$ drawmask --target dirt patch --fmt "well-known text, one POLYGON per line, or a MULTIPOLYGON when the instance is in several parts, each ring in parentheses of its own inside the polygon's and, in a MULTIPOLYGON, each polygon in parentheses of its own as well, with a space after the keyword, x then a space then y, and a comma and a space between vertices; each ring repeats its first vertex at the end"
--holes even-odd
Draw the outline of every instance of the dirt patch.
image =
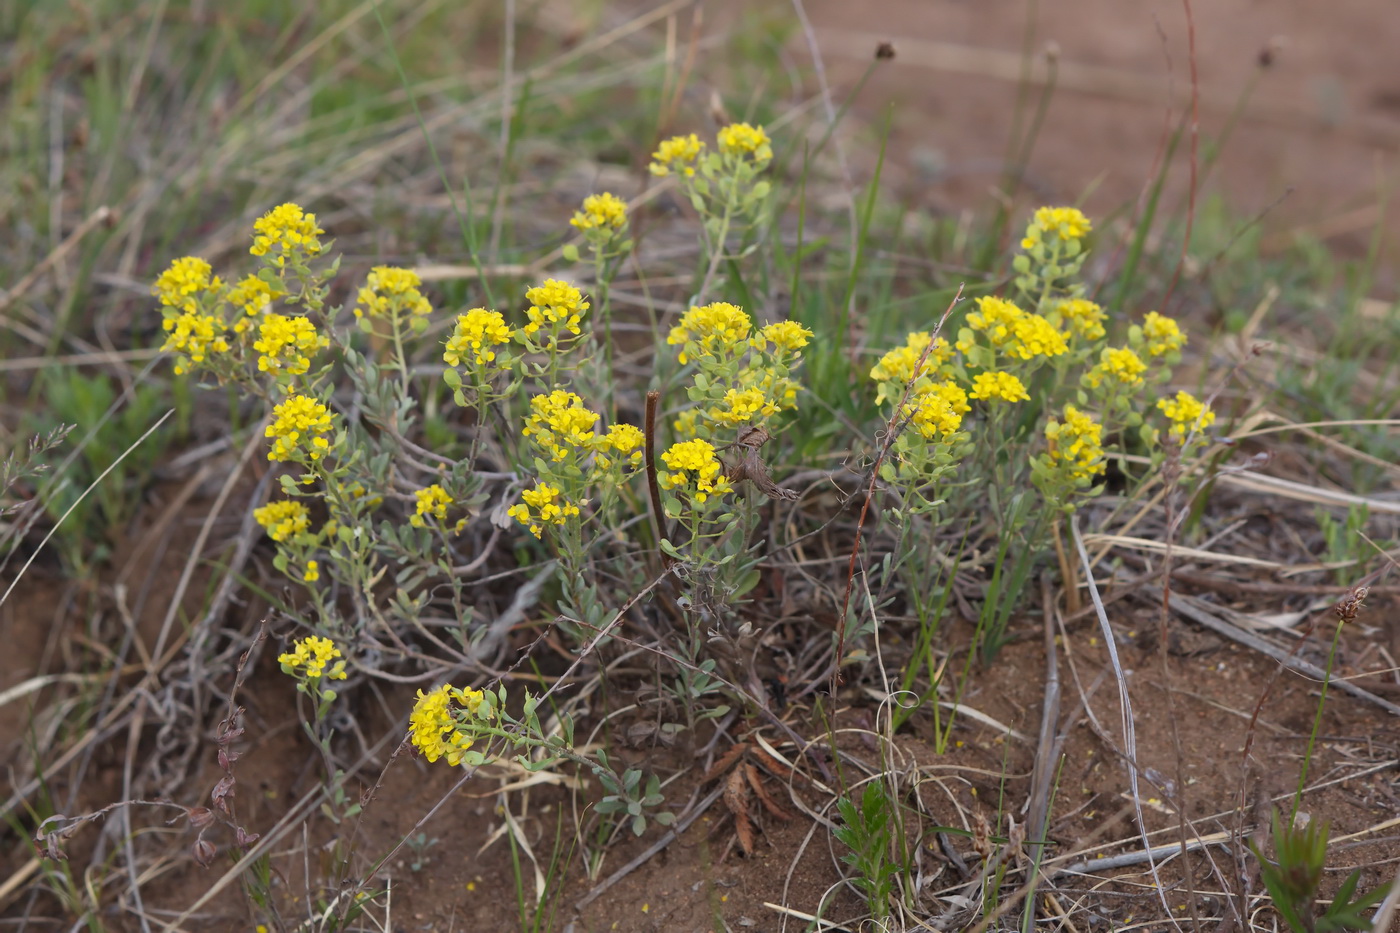
MULTIPOLYGON (((1323 4, 1224 1, 1193 4, 1201 143, 1198 165, 1202 196, 1218 195, 1242 218, 1259 215, 1280 246, 1295 229, 1305 229, 1349 253, 1364 252, 1382 213, 1381 198, 1394 184, 1400 141, 1400 75, 1393 66, 1393 51, 1400 43, 1400 23, 1385 0, 1346 0, 1323 4), (1217 162, 1211 155, 1224 138, 1217 162)), ((891 178, 907 203, 949 212, 983 204, 1006 170, 1027 33, 1028 5, 1010 0, 889 0, 876 6, 814 0, 806 5, 834 87, 842 95, 868 67, 879 41, 893 40, 898 58, 879 65, 855 101, 856 114, 872 131, 891 115, 891 178)), ((1184 5, 1174 0, 1127 4, 1100 0, 1034 4, 1032 92, 1046 86, 1045 48, 1058 50, 1053 95, 1027 165, 1026 183, 1034 201, 1080 202, 1097 217, 1137 200, 1163 156, 1165 134, 1190 111, 1191 65, 1184 5)), ((1170 162, 1167 206, 1181 205, 1190 179, 1189 147, 1184 140, 1170 162)), ((1400 211, 1385 218, 1392 251, 1400 244, 1400 211)))

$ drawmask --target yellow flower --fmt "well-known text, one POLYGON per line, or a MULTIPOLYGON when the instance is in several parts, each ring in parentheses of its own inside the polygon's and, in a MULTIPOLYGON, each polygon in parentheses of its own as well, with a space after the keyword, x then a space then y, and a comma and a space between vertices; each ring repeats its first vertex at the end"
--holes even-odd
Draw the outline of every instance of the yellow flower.
POLYGON ((283 296, 283 292, 257 276, 251 275, 246 277, 230 290, 228 298, 231 304, 242 309, 246 313, 234 325, 233 329, 237 333, 242 334, 252 326, 252 320, 267 311, 274 300, 283 296))
MULTIPOLYGON (((175 351, 183 354, 194 364, 202 363, 210 353, 223 353, 230 349, 227 339, 223 335, 226 330, 225 322, 219 316, 191 311, 185 311, 176 316, 166 318, 163 322, 164 329, 169 332, 166 340, 161 349, 165 351, 175 351)), ((180 374, 186 372, 183 359, 175 363, 174 372, 180 374)))
POLYGON ((277 500, 255 509, 253 514, 255 519, 275 542, 283 542, 294 535, 307 531, 309 524, 309 513, 305 505, 294 500, 277 500))
POLYGON ((913 332, 908 335, 905 345, 891 350, 885 354, 870 372, 870 378, 878 382, 897 382, 903 384, 912 381, 916 364, 932 340, 933 344, 920 375, 927 376, 937 373, 952 358, 952 348, 942 336, 935 339, 927 332, 913 332))
POLYGON ((954 383, 949 382, 922 387, 911 395, 900 415, 909 418, 910 424, 926 439, 932 440, 955 434, 961 426, 963 415, 970 411, 965 391, 954 383))
POLYGON ((544 524, 562 525, 570 518, 580 515, 580 508, 563 497, 559 488, 541 480, 534 490, 523 490, 521 496, 522 502, 508 509, 507 514, 528 527, 531 533, 539 539, 544 524))
POLYGON ((499 312, 476 307, 458 316, 454 334, 447 341, 443 359, 450 366, 461 366, 465 358, 471 356, 479 367, 495 360, 496 356, 491 347, 507 343, 514 335, 499 312))
POLYGON ((987 400, 1001 399, 1010 402, 1029 400, 1029 395, 1023 383, 1013 374, 999 372, 985 372, 977 375, 974 380, 973 390, 969 396, 974 399, 987 400))
POLYGON ((1105 348, 1102 352, 1100 362, 1085 374, 1085 384, 1092 388, 1099 388, 1105 379, 1111 377, 1119 383, 1128 387, 1136 387, 1143 384, 1142 373, 1146 372, 1146 365, 1132 349, 1126 348, 1105 348))
POLYGON ((1043 207, 1037 210, 1021 244, 1023 249, 1030 250, 1040 243, 1044 236, 1053 236, 1061 241, 1080 240, 1091 231, 1092 225, 1086 216, 1076 208, 1059 208, 1043 207))
MULTIPOLYGON (((747 340, 752 324, 751 319, 741 308, 725 302, 717 302, 704 306, 693 306, 682 318, 679 324, 672 328, 667 338, 668 345, 684 345, 695 344, 700 355, 713 355, 716 345, 734 347, 747 340)), ((682 351, 677 358, 683 364, 688 362, 687 352, 682 351)))
POLYGON ((570 224, 581 231, 586 231, 598 228, 620 229, 627 224, 627 205, 623 200, 605 191, 603 194, 586 196, 582 204, 582 209, 574 214, 570 224))
POLYGON ((293 395, 274 408, 272 421, 265 430, 265 436, 275 440, 268 457, 269 461, 278 462, 296 458, 298 452, 303 452, 312 462, 321 459, 329 448, 328 434, 333 430, 332 414, 324 404, 309 396, 293 395))
POLYGON ((729 388, 720 405, 709 409, 708 416, 713 420, 731 426, 748 423, 757 415, 770 415, 778 412, 778 407, 768 400, 761 389, 756 388, 740 389, 729 388))
POLYGON ((599 468, 606 469, 611 465, 611 459, 607 455, 610 451, 626 457, 630 466, 635 467, 641 464, 643 454, 644 436, 642 431, 636 427, 628 424, 616 424, 611 427, 607 433, 597 439, 597 448, 599 455, 597 461, 599 468))
POLYGON ((1062 320, 1067 323, 1073 332, 1087 340, 1098 340, 1107 335, 1102 323, 1106 320, 1106 315, 1100 306, 1091 301, 1083 299, 1067 299, 1059 302, 1056 309, 1062 320))
MULTIPOLYGON (((972 330, 985 333, 993 345, 999 347, 1012 338, 1014 325, 1026 313, 1012 303, 993 296, 979 297, 977 302, 979 310, 968 314, 967 324, 972 330)), ((967 352, 960 342, 958 349, 967 352)))
POLYGON ((568 331, 576 336, 581 334, 580 322, 583 314, 590 308, 590 304, 582 299, 581 291, 560 280, 548 279, 543 284, 527 290, 526 298, 532 305, 527 311, 528 322, 522 330, 528 335, 533 335, 545 325, 563 324, 568 331))
POLYGON ((1169 433, 1178 442, 1183 441, 1187 434, 1202 431, 1214 423, 1217 415, 1207 405, 1185 391, 1179 391, 1174 399, 1160 399, 1156 405, 1173 423, 1169 433))
POLYGON ((456 712, 461 708, 474 717, 485 698, 483 692, 469 688, 464 690, 444 684, 426 693, 418 691, 416 703, 410 717, 410 741, 431 764, 444 756, 450 765, 455 766, 461 762, 463 755, 474 743, 474 737, 463 729, 456 712))
POLYGON ((1088 478, 1105 471, 1101 441, 1102 427, 1089 416, 1068 404, 1064 410, 1064 422, 1051 418, 1045 429, 1052 461, 1067 465, 1069 477, 1076 479, 1088 478))
POLYGON ((568 448, 587 448, 594 439, 594 427, 599 418, 598 414, 584 408, 580 397, 564 390, 556 390, 547 395, 536 395, 530 400, 532 414, 521 434, 526 437, 533 437, 541 450, 550 453, 555 462, 563 461, 569 452, 568 448))
POLYGON ((705 145, 694 133, 687 136, 678 136, 662 141, 653 156, 648 170, 654 175, 660 177, 668 176, 674 171, 679 171, 688 176, 693 176, 695 171, 693 165, 705 145))
POLYGON ((713 445, 701 438, 677 443, 663 453, 661 458, 668 469, 674 472, 661 474, 660 485, 668 490, 686 486, 693 481, 695 486, 694 498, 697 503, 705 503, 711 495, 721 495, 732 490, 728 479, 721 474, 722 465, 717 458, 713 445))
POLYGON ((258 361, 258 369, 275 376, 285 372, 291 375, 305 374, 310 368, 310 355, 329 344, 328 338, 318 335, 315 327, 306 317, 289 317, 274 313, 268 313, 259 327, 259 339, 253 343, 253 349, 261 354, 258 361))
POLYGON ((373 268, 367 277, 366 285, 359 290, 354 313, 357 318, 367 315, 387 319, 396 314, 408 314, 412 316, 426 316, 432 312, 430 301, 418 290, 422 283, 418 274, 412 270, 389 266, 378 266, 373 268))
MULTIPOLYGON (((321 678, 346 680, 345 664, 343 660, 336 661, 328 672, 325 666, 332 661, 342 657, 341 652, 330 639, 316 636, 308 636, 294 643, 293 651, 281 654, 277 660, 285 673, 311 680, 317 680, 321 678)), ((309 566, 315 566, 314 560, 309 566)))
POLYGON ((285 203, 273 209, 256 221, 254 225, 254 243, 250 250, 251 255, 261 257, 275 251, 274 264, 279 268, 283 267, 287 258, 298 256, 308 259, 319 255, 323 248, 318 238, 324 231, 317 224, 315 215, 305 211, 295 203, 285 203))
POLYGON ((425 516, 435 518, 439 520, 445 520, 447 507, 453 504, 451 496, 438 484, 433 484, 425 488, 415 491, 416 503, 415 514, 409 518, 410 525, 421 528, 426 526, 425 516))
POLYGON ((765 163, 772 158, 771 141, 762 127, 754 127, 747 123, 735 123, 721 128, 716 136, 720 151, 726 155, 749 155, 759 164, 765 163))
POLYGON ((678 413, 672 424, 672 429, 675 434, 683 436, 695 434, 699 425, 702 421, 701 412, 698 408, 683 409, 678 413))
POLYGON ((210 264, 200 257, 183 257, 173 261, 170 267, 158 277, 152 288, 152 294, 157 296, 163 306, 179 308, 193 314, 197 307, 197 297, 201 292, 218 290, 223 284, 212 272, 210 264))
POLYGON ((1045 318, 1038 314, 1023 314, 1012 323, 1012 333, 1015 341, 1008 351, 1011 356, 1023 360, 1029 360, 1040 356, 1051 357, 1063 354, 1068 350, 1065 335, 1059 331, 1045 318))
POLYGON ((303 574, 302 578, 304 582, 316 582, 320 578, 318 561, 314 560, 309 560, 306 565, 306 569, 303 574))
POLYGON ((752 342, 755 349, 763 351, 768 343, 772 343, 777 350, 786 353, 794 353, 807 346, 814 333, 795 321, 782 321, 764 326, 752 342))
POLYGON ((1141 328, 1147 341, 1147 350, 1150 356, 1156 357, 1181 348, 1187 343, 1187 337, 1181 331, 1176 321, 1153 311, 1146 314, 1141 328))

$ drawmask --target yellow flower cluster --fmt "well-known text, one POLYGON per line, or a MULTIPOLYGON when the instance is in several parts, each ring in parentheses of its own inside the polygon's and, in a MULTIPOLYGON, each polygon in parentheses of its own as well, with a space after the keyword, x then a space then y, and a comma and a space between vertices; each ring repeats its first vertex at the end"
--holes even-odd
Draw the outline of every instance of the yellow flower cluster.
POLYGON ((761 388, 752 387, 744 389, 728 389, 720 404, 711 408, 707 415, 713 420, 731 426, 749 423, 758 415, 772 415, 780 410, 778 405, 768 399, 761 388))
MULTIPOLYGON (((210 353, 225 353, 231 348, 225 336, 226 326, 222 318, 216 315, 187 310, 176 316, 166 318, 163 322, 164 329, 169 332, 166 340, 162 347, 162 351, 175 351, 186 355, 191 363, 197 364, 202 363, 210 353)), ((186 369, 182 362, 177 361, 173 369, 176 374, 184 373, 186 369)))
POLYGON ((251 275, 246 277, 229 291, 228 298, 231 304, 241 309, 246 313, 232 326, 235 333, 242 334, 252 326, 253 320, 268 310, 274 300, 283 296, 284 292, 258 277, 251 275))
MULTIPOLYGON (((695 346, 699 355, 714 355, 715 347, 734 347, 747 340, 753 323, 748 314, 736 306, 725 302, 715 302, 704 306, 694 307, 684 314, 679 324, 672 328, 667 338, 667 345, 695 346)), ((678 355, 679 362, 683 364, 689 362, 687 353, 683 352, 678 355)))
POLYGON ((574 214, 569 224, 581 231, 587 231, 601 228, 620 229, 627 224, 627 206, 625 201, 607 192, 601 194, 587 196, 582 203, 582 209, 574 214))
POLYGON ((1169 433, 1177 442, 1184 440, 1187 434, 1201 431, 1215 423, 1216 415, 1207 405, 1185 391, 1179 391, 1174 399, 1162 399, 1157 402, 1157 406, 1173 424, 1169 433))
POLYGON ((642 431, 633 425, 625 424, 616 424, 611 427, 607 433, 597 438, 596 449, 598 453, 596 463, 599 468, 606 469, 611 465, 612 459, 608 454, 613 453, 626 458, 628 465, 634 468, 641 465, 643 454, 644 436, 642 431))
POLYGON ((532 413, 521 435, 532 438, 541 450, 549 453, 555 462, 563 461, 570 453, 569 448, 582 449, 590 446, 594 438, 594 427, 599 418, 598 414, 583 407, 582 399, 576 394, 562 390, 555 390, 547 395, 535 395, 530 402, 532 413))
POLYGON ((1084 479, 1105 471, 1101 438, 1103 426, 1095 422, 1090 416, 1071 405, 1067 405, 1064 410, 1064 422, 1051 418, 1045 429, 1051 461, 1068 467, 1068 475, 1074 479, 1084 479))
POLYGON ((695 174, 694 165, 704 147, 704 143, 693 133, 686 136, 676 136, 661 142, 658 148, 653 154, 649 170, 654 176, 665 177, 677 170, 688 177, 695 174))
POLYGON ((309 259, 320 254, 323 248, 318 236, 325 232, 317 224, 315 215, 305 211, 296 203, 285 203, 271 210, 254 223, 254 242, 250 250, 251 255, 262 257, 274 252, 274 263, 279 269, 284 266, 287 259, 296 256, 309 259))
POLYGON ((419 317, 429 315, 432 310, 430 301, 418 290, 422 283, 418 274, 412 270, 390 266, 378 266, 373 268, 367 277, 366 285, 359 290, 354 314, 358 318, 365 315, 387 319, 398 313, 419 317))
POLYGON ((269 461, 277 462, 295 459, 300 451, 313 461, 321 459, 329 448, 328 434, 333 430, 332 414, 324 404, 309 396, 293 395, 274 407, 272 421, 265 430, 265 436, 275 440, 268 456, 269 461))
POLYGON ((1029 360, 1038 357, 1052 357, 1066 353, 1068 349, 1065 335, 1060 332, 1045 318, 1038 314, 1023 314, 1012 323, 1013 342, 1008 351, 1012 357, 1023 360, 1029 360))
POLYGON ((546 482, 540 481, 534 490, 524 490, 521 495, 522 502, 509 508, 507 514, 529 528, 530 533, 539 539, 544 524, 563 525, 567 519, 581 514, 579 507, 561 496, 561 489, 546 482))
POLYGON ((255 519, 275 542, 282 542, 293 536, 307 531, 309 527, 309 513, 305 505, 294 500, 277 500, 255 509, 253 513, 255 519))
POLYGON ((542 284, 526 291, 526 298, 531 304, 527 311, 528 322, 522 330, 528 335, 533 335, 546 325, 563 324, 568 331, 576 336, 581 334, 580 322, 583 314, 590 308, 590 304, 582 299, 581 292, 576 288, 560 280, 548 279, 542 284))
POLYGON ((929 375, 940 372, 942 368, 952 357, 952 348, 942 336, 935 339, 927 332, 913 332, 908 335, 905 345, 888 351, 870 372, 870 379, 880 382, 896 382, 905 384, 913 380, 915 366, 932 340, 933 345, 926 360, 921 375, 929 375))
POLYGON ((693 481, 696 489, 694 498, 697 503, 705 503, 711 495, 719 496, 731 490, 729 480, 721 474, 722 466, 717 457, 713 445, 702 439, 694 439, 675 444, 662 454, 662 460, 671 472, 662 474, 659 481, 662 488, 669 490, 685 486, 693 481))
POLYGON ((1001 399, 1009 402, 1026 401, 1030 398, 1026 388, 1019 378, 1009 373, 997 371, 980 373, 974 379, 974 385, 970 397, 974 399, 985 400, 1001 399))
POLYGON ((275 313, 268 313, 259 327, 259 339, 253 343, 253 349, 259 353, 258 370, 276 376, 285 373, 291 375, 305 374, 310 369, 310 356, 319 349, 329 346, 329 339, 318 334, 314 325, 307 318, 298 316, 290 317, 275 313))
POLYGON ((1021 244, 1023 249, 1030 250, 1036 247, 1044 238, 1052 237, 1061 241, 1080 240, 1091 231, 1092 226, 1088 218, 1076 208, 1061 208, 1043 207, 1037 210, 1021 244))
POLYGON ((751 340, 751 346, 760 351, 764 351, 770 342, 780 353, 794 353, 807 346, 814 333, 796 321, 785 320, 764 326, 756 337, 751 340))
POLYGON ((1098 363, 1085 374, 1084 381, 1089 388, 1099 388, 1107 378, 1127 387, 1136 387, 1145 383, 1142 375, 1148 367, 1133 349, 1126 348, 1105 348, 1098 363))
POLYGON ((1107 316, 1098 304, 1082 298, 1060 300, 1055 310, 1076 335, 1087 340, 1098 340, 1107 335, 1103 323, 1107 316))
POLYGON ((220 279, 212 274, 212 268, 208 262, 198 257, 183 257, 173 261, 170 267, 158 277, 151 290, 163 306, 177 308, 192 314, 197 311, 197 295, 207 291, 215 291, 222 286, 220 279))
POLYGON ((281 654, 278 660, 284 672, 311 680, 317 680, 321 678, 343 680, 347 678, 344 660, 337 660, 328 672, 325 666, 336 659, 341 658, 341 652, 330 639, 316 636, 308 636, 294 643, 293 651, 281 654))
POLYGON ((430 517, 440 520, 446 520, 446 510, 453 502, 452 498, 440 484, 433 484, 425 488, 415 491, 416 503, 414 515, 410 516, 409 521, 411 526, 421 528, 426 526, 426 518, 430 517))
MULTIPOLYGON (((1001 346, 1013 338, 1013 326, 1025 313, 1013 303, 993 296, 977 298, 978 311, 969 313, 967 320, 968 326, 974 331, 985 333, 994 346, 1001 346)), ((968 347, 959 341, 958 349, 963 352, 967 352, 968 347)))
POLYGON ((717 142, 721 153, 727 155, 739 155, 748 156, 758 163, 765 163, 772 158, 771 141, 762 127, 754 127, 747 123, 735 123, 721 128, 717 135, 717 142))
POLYGON ((416 703, 410 717, 410 741, 431 764, 444 757, 454 767, 461 762, 463 755, 474 743, 473 737, 463 730, 454 712, 458 707, 465 710, 475 716, 485 696, 480 690, 456 688, 448 684, 444 684, 426 693, 418 691, 416 703))
POLYGON ((922 387, 910 396, 901 414, 908 418, 912 426, 927 440, 935 440, 948 437, 958 432, 962 422, 962 416, 970 411, 965 391, 951 381, 922 387))
POLYGON ((506 324, 502 315, 498 312, 475 307, 458 317, 454 333, 447 341, 443 359, 450 366, 462 366, 464 359, 472 358, 479 367, 495 361, 496 353, 489 348, 507 343, 513 337, 513 332, 506 324))
POLYGON ((1146 314, 1142 327, 1143 334, 1146 339, 1148 354, 1153 357, 1161 356, 1184 347, 1187 340, 1175 320, 1153 311, 1146 314))

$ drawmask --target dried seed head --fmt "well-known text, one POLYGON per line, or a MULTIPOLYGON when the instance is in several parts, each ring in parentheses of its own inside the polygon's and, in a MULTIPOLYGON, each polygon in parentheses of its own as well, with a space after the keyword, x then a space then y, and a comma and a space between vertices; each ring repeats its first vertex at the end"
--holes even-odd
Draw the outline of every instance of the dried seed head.
POLYGON ((206 869, 210 867, 216 854, 216 847, 211 843, 201 838, 195 841, 191 847, 191 854, 195 861, 202 867, 206 869))
POLYGON ((896 51, 893 43, 886 41, 882 41, 877 44, 875 55, 875 59, 880 61, 893 60, 896 56, 896 51))
POLYGON ((1359 586, 1354 588, 1334 606, 1338 619, 1343 623, 1353 622, 1363 605, 1365 599, 1369 592, 1369 586, 1359 586))

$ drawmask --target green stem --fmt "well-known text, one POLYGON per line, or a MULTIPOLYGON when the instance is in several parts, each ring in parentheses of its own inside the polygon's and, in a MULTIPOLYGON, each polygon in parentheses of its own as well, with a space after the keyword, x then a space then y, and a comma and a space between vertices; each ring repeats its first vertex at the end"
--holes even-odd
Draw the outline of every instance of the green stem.
POLYGON ((1288 826, 1293 826, 1299 809, 1311 758, 1319 731, 1332 671, 1344 622, 1338 622, 1334 633, 1313 725, 1309 738, 1301 768, 1298 784, 1293 800, 1288 826))

